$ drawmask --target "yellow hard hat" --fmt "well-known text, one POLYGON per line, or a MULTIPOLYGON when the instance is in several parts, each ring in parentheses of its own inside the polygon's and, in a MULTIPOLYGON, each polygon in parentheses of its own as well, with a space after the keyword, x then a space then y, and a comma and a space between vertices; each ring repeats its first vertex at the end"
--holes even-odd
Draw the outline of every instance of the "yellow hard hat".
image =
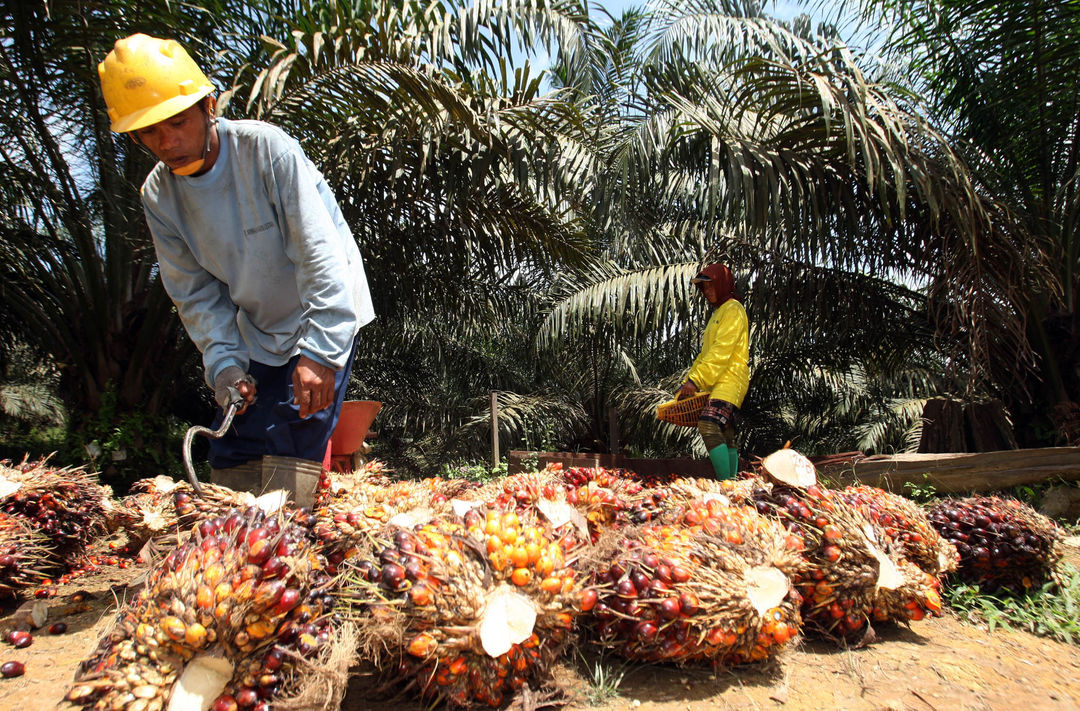
POLYGON ((214 87, 184 49, 175 40, 163 40, 140 33, 118 40, 103 62, 98 64, 98 72, 113 132, 128 132, 154 124, 187 109, 214 91, 214 87))

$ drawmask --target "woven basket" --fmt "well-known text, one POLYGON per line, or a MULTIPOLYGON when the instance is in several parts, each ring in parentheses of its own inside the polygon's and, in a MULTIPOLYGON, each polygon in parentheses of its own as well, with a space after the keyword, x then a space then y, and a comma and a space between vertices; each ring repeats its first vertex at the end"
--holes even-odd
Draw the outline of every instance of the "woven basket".
POLYGON ((709 398, 709 392, 701 392, 692 396, 681 399, 677 398, 666 403, 659 405, 657 409, 657 418, 662 421, 681 426, 696 427, 700 413, 705 406, 709 398))

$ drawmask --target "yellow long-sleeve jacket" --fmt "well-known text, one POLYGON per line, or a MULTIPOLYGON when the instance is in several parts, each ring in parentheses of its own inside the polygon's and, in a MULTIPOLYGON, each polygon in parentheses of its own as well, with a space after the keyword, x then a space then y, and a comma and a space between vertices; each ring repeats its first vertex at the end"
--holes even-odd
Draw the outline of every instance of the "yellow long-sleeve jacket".
POLYGON ((704 332, 701 351, 689 370, 688 379, 696 385, 699 391, 708 391, 711 399, 722 399, 740 408, 747 391, 749 380, 749 332, 746 312, 741 302, 735 299, 729 299, 714 310, 704 332))

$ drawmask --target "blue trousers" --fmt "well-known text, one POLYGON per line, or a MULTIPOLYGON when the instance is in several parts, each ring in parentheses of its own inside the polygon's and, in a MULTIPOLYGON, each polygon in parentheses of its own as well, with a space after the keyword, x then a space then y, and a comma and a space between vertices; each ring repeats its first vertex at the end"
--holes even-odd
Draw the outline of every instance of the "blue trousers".
MULTIPOLYGON (((210 440, 209 462, 214 469, 230 468, 267 455, 285 456, 313 461, 323 461, 329 439, 337 424, 356 351, 356 341, 354 341, 347 363, 335 376, 333 405, 301 419, 298 406, 293 403, 292 376, 300 356, 295 356, 284 366, 271 366, 252 361, 249 366, 249 372, 255 379, 257 386, 256 402, 243 414, 235 417, 231 427, 221 439, 210 440)), ((212 429, 219 428, 225 413, 218 407, 212 429)))

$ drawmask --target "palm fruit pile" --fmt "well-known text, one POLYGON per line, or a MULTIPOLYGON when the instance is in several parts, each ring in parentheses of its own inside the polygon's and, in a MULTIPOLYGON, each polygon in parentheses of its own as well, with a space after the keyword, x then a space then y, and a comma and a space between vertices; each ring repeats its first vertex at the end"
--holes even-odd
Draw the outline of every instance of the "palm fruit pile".
POLYGON ((451 510, 450 499, 472 486, 467 480, 432 478, 416 481, 398 481, 385 485, 362 472, 358 475, 331 476, 329 484, 320 494, 313 509, 315 535, 321 543, 333 569, 347 559, 360 553, 360 547, 368 546, 371 533, 392 522, 407 528, 436 514, 447 513, 451 510))
POLYGON ((941 500, 929 508, 929 520, 938 532, 955 546, 959 554, 958 578, 975 583, 988 592, 1004 589, 1019 592, 1038 586, 1052 577, 1063 554, 1061 529, 1051 520, 1020 501, 989 496, 976 496, 966 498, 941 500))
POLYGON ((572 561, 580 540, 571 533, 556 537, 534 517, 479 505, 461 516, 443 515, 409 528, 390 525, 373 534, 373 556, 348 558, 342 596, 349 602, 363 642, 362 656, 379 664, 381 654, 388 651, 397 663, 395 680, 426 701, 460 707, 483 704, 497 706, 527 683, 534 689, 548 680, 552 665, 568 640, 582 591, 572 561))
POLYGON ((670 525, 650 524, 628 531, 610 565, 602 565, 594 577, 598 585, 598 597, 592 610, 598 643, 629 659, 651 662, 680 662, 709 661, 728 664, 764 661, 796 636, 800 628, 800 595, 792 584, 804 565, 792 538, 777 521, 760 515, 751 507, 731 505, 718 495, 691 501, 670 525))
POLYGON ((106 531, 107 507, 111 506, 111 492, 81 470, 52 468, 44 462, 26 463, 16 466, 0 462, 0 511, 22 519, 46 536, 53 551, 63 565, 75 565, 85 554, 89 542, 106 531))
POLYGON ((255 507, 201 522, 182 545, 169 552, 151 572, 138 595, 121 609, 112 630, 101 639, 94 655, 82 664, 66 701, 83 708, 146 711, 166 708, 263 709, 296 684, 297 660, 315 655, 331 635, 332 579, 307 530, 281 517, 270 517, 255 507))
POLYGON ((834 492, 811 485, 804 489, 777 484, 758 486, 754 492, 755 506, 759 512, 778 516, 790 533, 802 540, 802 555, 809 569, 796 579, 803 598, 802 616, 809 629, 835 639, 843 639, 866 633, 867 621, 906 621, 941 612, 940 584, 937 578, 904 561, 897 551, 886 553, 887 537, 880 526, 863 517, 834 492))
POLYGON ((33 527, 27 522, 15 516, 0 512, 0 599, 13 598, 26 589, 42 584, 56 564, 56 559, 45 535, 33 527))
POLYGON ((836 496, 848 506, 855 509, 883 530, 888 545, 896 548, 902 556, 930 575, 939 577, 956 570, 959 558, 956 547, 944 539, 932 525, 925 511, 907 498, 871 486, 852 486, 835 492, 836 496))

